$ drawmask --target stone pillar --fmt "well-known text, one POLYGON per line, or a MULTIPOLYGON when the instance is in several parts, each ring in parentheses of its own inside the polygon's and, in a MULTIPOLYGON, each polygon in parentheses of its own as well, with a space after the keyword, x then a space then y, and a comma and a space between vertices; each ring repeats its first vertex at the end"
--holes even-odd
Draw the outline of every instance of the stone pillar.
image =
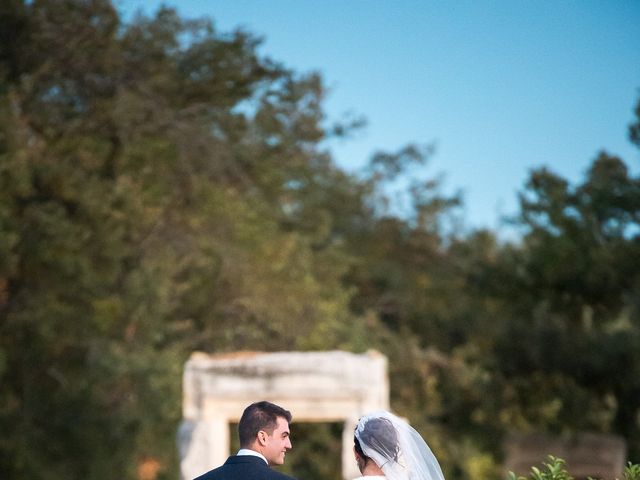
POLYGON ((209 452, 212 464, 219 465, 225 462, 230 453, 229 448, 230 442, 229 427, 229 423, 227 419, 223 417, 218 417, 207 421, 210 431, 209 430, 210 447, 209 452))
POLYGON ((355 460, 353 448, 354 442, 354 433, 359 417, 351 417, 346 420, 344 426, 342 437, 342 473, 343 479, 355 479, 361 475, 358 468, 355 460))

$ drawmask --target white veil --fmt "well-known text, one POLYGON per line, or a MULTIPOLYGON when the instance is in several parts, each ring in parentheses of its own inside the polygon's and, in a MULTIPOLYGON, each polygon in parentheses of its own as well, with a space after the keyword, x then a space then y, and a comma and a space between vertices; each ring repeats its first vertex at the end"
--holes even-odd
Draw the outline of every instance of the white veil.
POLYGON ((355 430, 355 435, 364 454, 375 462, 383 471, 388 480, 444 480, 444 476, 437 460, 420 434, 406 422, 386 411, 376 411, 360 418, 355 430))

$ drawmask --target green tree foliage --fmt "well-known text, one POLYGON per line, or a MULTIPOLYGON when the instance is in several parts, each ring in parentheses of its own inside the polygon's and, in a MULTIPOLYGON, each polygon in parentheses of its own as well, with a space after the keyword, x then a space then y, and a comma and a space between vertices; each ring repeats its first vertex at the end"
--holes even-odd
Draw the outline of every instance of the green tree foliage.
POLYGON ((175 429, 180 415, 180 371, 188 353, 195 349, 214 351, 249 349, 347 348, 360 333, 348 310, 349 295, 340 280, 349 259, 336 246, 332 216, 341 201, 359 204, 359 187, 335 168, 317 143, 326 137, 320 103, 324 91, 317 75, 299 76, 255 52, 260 42, 243 31, 220 35, 209 21, 184 21, 169 9, 160 9, 153 18, 140 17, 125 26, 108 0, 3 2, 0 31, 12 38, 0 44, 0 377, 0 424, 5 437, 0 442, 0 470, 2 478, 136 477, 136 468, 151 458, 160 462, 161 474, 170 479, 176 475, 175 429))
POLYGON ((619 158, 602 153, 592 163, 583 183, 573 186, 546 168, 533 171, 521 196, 521 212, 518 221, 524 230, 522 244, 503 246, 493 258, 488 257, 469 273, 474 289, 497 305, 497 315, 492 322, 491 333, 481 356, 468 356, 467 363, 476 362, 484 376, 485 387, 496 393, 481 399, 476 405, 481 417, 497 419, 492 422, 497 429, 543 430, 554 432, 596 431, 619 433, 627 439, 632 459, 639 454, 640 368, 640 312, 637 307, 640 296, 640 178, 633 177, 619 158))

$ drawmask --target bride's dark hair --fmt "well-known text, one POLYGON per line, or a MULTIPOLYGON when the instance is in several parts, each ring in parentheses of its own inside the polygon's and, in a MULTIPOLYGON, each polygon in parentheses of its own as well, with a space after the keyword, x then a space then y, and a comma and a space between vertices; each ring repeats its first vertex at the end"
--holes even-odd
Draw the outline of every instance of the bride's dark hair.
MULTIPOLYGON (((397 433, 392 423, 386 418, 369 418, 361 428, 360 437, 365 444, 388 460, 397 461, 399 448, 397 433)), ((354 446, 357 453, 365 459, 371 458, 364 453, 358 439, 354 434, 354 446)))
POLYGON ((420 434, 405 421, 386 411, 376 411, 360 418, 354 432, 356 457, 359 469, 364 474, 366 465, 370 459, 383 471, 384 477, 388 480, 445 480, 443 473, 433 453, 420 434))

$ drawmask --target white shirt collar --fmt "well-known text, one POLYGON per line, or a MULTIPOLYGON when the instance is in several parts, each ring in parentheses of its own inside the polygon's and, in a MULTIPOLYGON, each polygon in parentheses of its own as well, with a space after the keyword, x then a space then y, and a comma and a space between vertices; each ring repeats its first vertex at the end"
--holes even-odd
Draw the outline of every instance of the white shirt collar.
POLYGON ((260 458, 264 460, 267 464, 268 466, 268 462, 266 458, 260 453, 256 451, 249 449, 245 449, 243 448, 238 451, 237 456, 255 456, 260 458))

